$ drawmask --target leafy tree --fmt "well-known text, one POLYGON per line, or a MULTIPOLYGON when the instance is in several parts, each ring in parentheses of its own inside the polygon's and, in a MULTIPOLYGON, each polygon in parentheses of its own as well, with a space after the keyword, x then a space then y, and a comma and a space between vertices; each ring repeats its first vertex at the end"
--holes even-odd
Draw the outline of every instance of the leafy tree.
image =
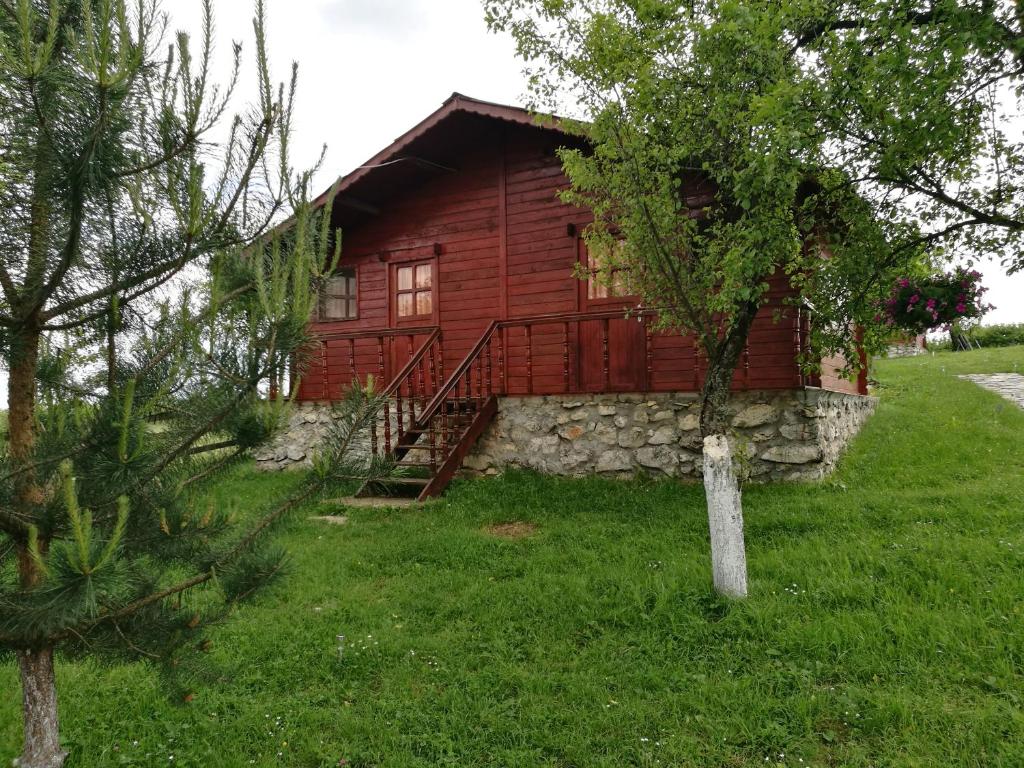
POLYGON ((737 596, 747 593, 740 496, 727 440, 729 389, 756 314, 767 302, 772 275, 786 275, 816 314, 814 340, 818 352, 842 352, 857 362, 856 326, 869 325, 886 288, 920 256, 920 231, 913 222, 899 221, 883 229, 871 202, 859 195, 849 175, 830 165, 832 137, 821 129, 821 87, 794 52, 787 5, 669 0, 486 0, 491 29, 510 31, 528 65, 537 108, 555 109, 566 92, 587 121, 564 123, 588 139, 588 151, 566 150, 560 154, 572 186, 565 198, 592 210, 596 219, 586 234, 591 247, 603 249, 613 267, 626 271, 635 291, 659 313, 662 325, 695 335, 705 363, 701 417, 715 584, 720 591, 737 596))
POLYGON ((871 199, 881 219, 921 224, 920 241, 927 245, 960 250, 972 257, 988 254, 999 255, 1011 273, 1024 267, 1020 246, 1024 228, 1024 137, 1019 129, 1021 88, 1024 78, 1024 17, 1019 3, 1002 0, 852 0, 803 0, 778 6, 793 57, 805 68, 805 76, 815 84, 820 125, 832 138, 828 148, 829 164, 846 169, 861 194, 871 199))
POLYGON ((329 213, 316 218, 305 198, 310 172, 295 173, 288 162, 295 72, 289 86, 272 87, 267 60, 262 2, 257 2, 254 22, 257 99, 245 112, 230 119, 229 107, 241 67, 241 46, 235 44, 233 75, 225 86, 212 83, 213 24, 209 0, 198 52, 182 33, 164 50, 165 20, 153 0, 15 0, 0 2, 0 293, 0 347, 10 374, 7 449, 0 462, 0 650, 15 655, 21 672, 25 737, 21 768, 61 766, 53 651, 160 659, 179 673, 189 669, 209 642, 207 628, 281 568, 282 556, 262 536, 284 514, 352 468, 354 436, 375 417, 379 396, 358 390, 350 397, 314 479, 286 503, 241 523, 232 511, 203 503, 204 484, 274 429, 282 406, 261 397, 261 383, 282 380, 291 360, 300 364, 316 288, 326 265, 329 213), (295 214, 288 232, 266 233, 275 215, 287 209, 295 214))

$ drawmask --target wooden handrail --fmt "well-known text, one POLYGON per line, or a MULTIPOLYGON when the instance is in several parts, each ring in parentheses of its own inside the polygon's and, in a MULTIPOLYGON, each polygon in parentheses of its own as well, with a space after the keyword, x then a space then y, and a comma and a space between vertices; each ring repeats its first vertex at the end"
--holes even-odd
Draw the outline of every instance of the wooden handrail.
POLYGON ((419 418, 429 420, 440 408, 447 396, 473 364, 499 326, 499 321, 495 320, 490 323, 482 335, 445 382, 422 411, 419 418))
POLYGON ((436 414, 449 394, 457 387, 463 376, 467 374, 491 340, 496 331, 513 327, 530 327, 536 325, 595 320, 627 319, 657 313, 652 309, 619 308, 582 313, 578 312, 553 313, 497 320, 491 322, 457 367, 450 375, 418 417, 424 425, 436 414))
POLYGON ((438 326, 423 326, 423 327, 371 329, 347 332, 336 332, 321 334, 315 334, 316 340, 321 342, 353 339, 387 337, 413 336, 431 333, 440 330, 438 326))
POLYGON ((499 328, 518 327, 566 322, 611 319, 628 319, 657 314, 657 310, 646 308, 621 308, 617 309, 586 312, 574 312, 554 313, 513 318, 496 322, 499 328))
MULTIPOLYGON (((435 326, 430 330, 430 334, 427 338, 409 359, 403 368, 392 379, 388 386, 382 393, 385 396, 389 396, 395 392, 415 369, 420 363, 427 352, 430 348, 441 336, 441 332, 440 328, 435 326)), ((403 333, 397 335, 407 335, 409 334, 403 333)))

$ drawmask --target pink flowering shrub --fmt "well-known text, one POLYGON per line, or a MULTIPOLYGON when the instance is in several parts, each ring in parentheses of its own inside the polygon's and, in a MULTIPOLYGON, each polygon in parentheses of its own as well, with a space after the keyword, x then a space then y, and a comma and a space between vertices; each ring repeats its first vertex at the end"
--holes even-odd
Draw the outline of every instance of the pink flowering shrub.
POLYGON ((981 272, 960 267, 951 272, 923 278, 903 278, 897 281, 876 320, 892 327, 918 333, 944 326, 948 327, 961 320, 979 318, 994 307, 983 302, 983 294, 988 290, 980 284, 981 272))

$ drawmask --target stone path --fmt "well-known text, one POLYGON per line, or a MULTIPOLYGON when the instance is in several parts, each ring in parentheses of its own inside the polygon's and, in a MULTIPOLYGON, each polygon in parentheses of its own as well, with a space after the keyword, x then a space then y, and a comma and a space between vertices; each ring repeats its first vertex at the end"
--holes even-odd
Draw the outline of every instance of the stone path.
POLYGON ((995 374, 981 374, 963 375, 958 377, 971 381, 980 386, 997 393, 1024 409, 1024 375, 1013 373, 997 373, 995 374))

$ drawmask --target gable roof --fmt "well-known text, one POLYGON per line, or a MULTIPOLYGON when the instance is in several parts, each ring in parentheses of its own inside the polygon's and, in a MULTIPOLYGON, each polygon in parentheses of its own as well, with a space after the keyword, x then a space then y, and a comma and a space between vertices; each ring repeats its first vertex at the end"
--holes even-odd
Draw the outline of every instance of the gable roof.
MULTIPOLYGON (((334 225, 350 225, 367 216, 379 213, 379 205, 396 190, 406 190, 441 173, 455 171, 458 158, 468 142, 496 123, 502 123, 567 136, 560 117, 543 118, 524 108, 475 99, 456 92, 444 101, 441 107, 358 167, 338 179, 313 200, 313 208, 323 207, 335 193, 333 215, 334 225)), ((277 229, 288 228, 289 220, 282 223, 277 229)))

